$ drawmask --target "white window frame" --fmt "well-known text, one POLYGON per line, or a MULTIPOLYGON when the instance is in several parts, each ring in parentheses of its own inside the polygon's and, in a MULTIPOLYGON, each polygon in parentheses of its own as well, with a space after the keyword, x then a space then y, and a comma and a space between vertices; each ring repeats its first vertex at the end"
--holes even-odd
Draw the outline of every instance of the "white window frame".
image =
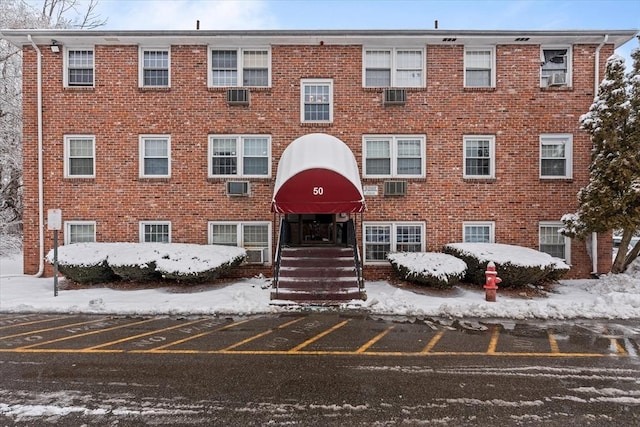
MULTIPOLYGON (((538 246, 538 251, 542 252, 541 248, 542 244, 542 227, 551 227, 562 228, 564 224, 560 221, 540 221, 538 231, 539 231, 538 246)), ((564 240, 564 248, 565 258, 563 258, 564 262, 569 265, 571 264, 571 239, 566 236, 562 236, 564 240)))
POLYGON ((364 264, 369 265, 375 265, 388 264, 388 259, 380 260, 370 260, 366 259, 367 249, 366 232, 368 227, 375 226, 390 227, 390 253, 397 252, 398 243, 397 238, 397 228, 401 226, 416 226, 420 227, 421 235, 421 248, 419 252, 424 252, 426 247, 426 223, 418 221, 405 221, 385 222, 371 221, 371 222, 362 222, 362 256, 364 264))
POLYGON ((363 135, 362 140, 363 147, 362 150, 362 176, 366 178, 424 178, 426 175, 426 135, 363 135), (389 174, 367 174, 366 170, 367 156, 367 143, 376 141, 389 141, 390 145, 391 169, 389 174), (420 140, 421 173, 412 175, 406 174, 398 174, 398 141, 409 140, 420 140))
POLYGON ((385 48, 365 47, 362 51, 362 87, 371 88, 387 87, 392 88, 419 87, 426 87, 426 49, 424 48, 407 47, 385 48), (367 86, 366 82, 367 60, 367 53, 376 51, 385 52, 390 52, 390 82, 389 86, 367 86), (412 51, 421 52, 422 58, 420 71, 421 73, 420 84, 416 86, 399 85, 397 79, 398 65, 397 54, 403 51, 412 51))
POLYGON ((464 135, 463 138, 463 179, 494 179, 496 175, 495 174, 496 164, 495 135, 464 135), (467 143, 473 140, 489 140, 489 152, 490 160, 489 165, 490 171, 489 175, 477 175, 467 174, 466 162, 467 160, 467 143))
POLYGON ((496 51, 495 47, 491 46, 465 46, 464 53, 464 68, 463 72, 464 80, 464 88, 496 88, 496 51), (491 57, 490 84, 487 86, 472 86, 468 85, 467 80, 467 72, 468 66, 467 53, 470 51, 488 51, 491 53, 491 57))
POLYGON ((548 79, 545 77, 543 77, 543 67, 545 63, 544 50, 560 50, 567 49, 566 66, 566 84, 560 87, 572 87, 572 66, 573 60, 572 45, 542 45, 540 48, 540 87, 548 87, 548 79))
POLYGON ((541 134, 539 138, 539 175, 540 179, 573 179, 573 134, 541 134), (542 163, 543 161, 542 152, 544 144, 553 145, 551 140, 556 140, 555 144, 561 140, 564 140, 565 152, 565 175, 543 175, 542 170, 542 163))
POLYGON ((272 140, 271 135, 258 135, 216 134, 208 134, 208 156, 207 165, 209 178, 271 178, 272 162, 272 158, 271 154, 272 150, 272 140), (237 150, 236 157, 237 161, 236 166, 237 170, 237 174, 226 174, 216 175, 212 173, 213 147, 212 147, 214 139, 235 139, 237 150), (245 147, 244 140, 252 138, 262 138, 267 139, 267 153, 265 157, 267 158, 267 174, 261 175, 248 175, 243 174, 245 154, 244 156, 245 147))
POLYGON ((491 221, 465 221, 462 225, 462 242, 466 242, 466 227, 489 227, 489 237, 490 241, 486 243, 495 243, 495 222, 491 221))
POLYGON ((63 83, 64 87, 71 88, 94 88, 96 83, 96 72, 95 68, 96 58, 95 48, 92 46, 80 46, 78 47, 64 47, 63 66, 63 83), (72 51, 92 51, 92 80, 91 84, 70 84, 69 79, 69 73, 70 69, 69 64, 69 53, 72 51))
POLYGON ((158 47, 140 46, 139 49, 139 88, 171 88, 171 47, 158 47), (146 70, 144 66, 144 54, 147 52, 167 52, 167 67, 168 77, 166 85, 145 85, 144 76, 144 71, 146 70))
POLYGON ((263 46, 239 48, 237 47, 213 46, 208 46, 208 60, 207 73, 208 77, 207 81, 208 87, 213 88, 235 87, 258 88, 270 88, 272 84, 272 59, 271 48, 263 46), (235 51, 237 55, 237 80, 236 85, 231 86, 227 85, 214 85, 213 76, 213 51, 235 51), (267 86, 246 86, 243 84, 244 80, 243 71, 244 73, 244 51, 265 51, 267 54, 267 86))
MULTIPOLYGON (((139 135, 139 178, 171 178, 171 135, 161 134, 156 135, 150 134, 145 134, 143 135, 139 135), (145 174, 145 163, 144 161, 147 157, 145 151, 145 141, 150 139, 166 140, 167 144, 167 157, 166 155, 168 169, 166 174, 161 175, 157 174, 145 174)), ((166 158, 164 157, 157 157, 160 158, 166 158)))
POLYGON ((267 259, 264 260, 264 264, 269 265, 272 263, 272 223, 268 221, 209 221, 207 229, 208 240, 208 244, 213 244, 213 225, 232 225, 236 226, 236 242, 235 246, 251 250, 252 249, 266 249, 268 254, 267 259), (244 238, 244 226, 267 226, 267 246, 263 247, 247 247, 243 246, 244 238))
POLYGON ((171 243, 172 237, 172 226, 171 221, 139 221, 139 239, 140 243, 171 243), (145 225, 161 225, 163 226, 168 225, 168 242, 145 242, 145 225))
POLYGON ((76 243, 71 241, 71 228, 74 226, 84 226, 88 225, 93 226, 93 240, 90 242, 96 242, 96 228, 97 224, 96 221, 77 221, 64 221, 64 244, 66 245, 76 243))
POLYGON ((300 86, 300 119, 302 123, 333 123, 333 79, 301 79, 300 86), (325 86, 325 85, 329 87, 329 98, 328 102, 329 106, 329 120, 305 120, 305 88, 308 86, 325 86))
POLYGON ((64 165, 63 163, 64 170, 64 178, 96 178, 96 152, 95 135, 64 135, 64 165), (70 167, 71 167, 70 148, 70 144, 72 140, 89 139, 92 141, 92 150, 93 172, 92 174, 84 175, 77 175, 71 174, 70 167))

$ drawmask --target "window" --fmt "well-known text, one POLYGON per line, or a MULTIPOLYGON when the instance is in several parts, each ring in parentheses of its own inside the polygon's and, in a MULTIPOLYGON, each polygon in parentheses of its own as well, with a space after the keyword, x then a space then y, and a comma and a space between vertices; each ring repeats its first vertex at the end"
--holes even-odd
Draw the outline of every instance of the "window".
POLYGON ((379 136, 363 136, 364 147, 363 152, 364 177, 425 177, 425 172, 424 166, 425 162, 425 136, 419 135, 389 135, 379 136))
POLYGON ((495 243, 495 224, 492 222, 465 222, 463 225, 463 242, 468 243, 495 243))
POLYGON ((464 136, 463 140, 464 144, 464 151, 463 155, 464 161, 464 178, 495 178, 495 136, 490 136, 474 135, 472 136, 464 136))
POLYGON ((329 79, 327 80, 302 80, 301 85, 301 122, 324 122, 331 123, 333 120, 333 81, 329 79))
POLYGON ((67 69, 65 75, 65 82, 68 87, 94 87, 94 53, 93 49, 82 49, 76 50, 68 49, 66 57, 67 61, 66 63, 67 69))
POLYGON ((210 65, 211 73, 209 86, 214 87, 266 87, 270 86, 271 77, 270 72, 270 66, 271 58, 269 49, 262 48, 252 49, 214 49, 210 51, 210 65))
POLYGON ((541 222, 539 225, 539 251, 546 253, 554 257, 562 259, 568 264, 570 261, 570 239, 564 236, 560 233, 560 229, 564 226, 561 222, 541 222))
POLYGON ((271 254, 271 222, 209 222, 209 243, 219 245, 236 246, 245 248, 248 254, 249 262, 260 263, 266 263, 270 262, 271 254))
POLYGON ((68 135, 64 137, 64 176, 67 178, 95 178, 95 136, 91 135, 68 135))
POLYGON ((568 134, 560 134, 556 135, 540 135, 540 178, 572 178, 572 135, 568 134))
POLYGON ((140 69, 140 87, 170 87, 170 49, 147 49, 141 48, 139 56, 140 60, 139 71, 140 69))
POLYGON ((495 87, 494 64, 494 48, 465 48, 464 65, 465 70, 464 81, 464 87, 495 87))
POLYGON ((167 221, 144 221, 140 223, 140 243, 171 243, 171 223, 167 221))
POLYGON ((364 52, 364 68, 363 73, 364 87, 425 87, 424 71, 425 55, 423 49, 366 49, 364 52))
POLYGON ((170 177, 170 137, 166 135, 142 135, 140 138, 140 172, 139 170, 140 177, 170 177))
POLYGON ((543 47, 541 50, 541 56, 540 60, 541 66, 540 83, 541 87, 566 86, 570 86, 571 58, 571 49, 568 47, 543 47))
POLYGON ((262 135, 249 135, 245 136, 231 135, 209 135, 209 177, 269 177, 271 169, 271 137, 262 135))
POLYGON ((68 244, 88 242, 96 242, 96 221, 66 221, 65 225, 64 244, 68 244))
POLYGON ((425 223, 364 223, 364 244, 365 262, 373 263, 378 262, 387 262, 387 254, 391 252, 417 252, 424 251, 425 245, 424 231, 425 229, 425 223))

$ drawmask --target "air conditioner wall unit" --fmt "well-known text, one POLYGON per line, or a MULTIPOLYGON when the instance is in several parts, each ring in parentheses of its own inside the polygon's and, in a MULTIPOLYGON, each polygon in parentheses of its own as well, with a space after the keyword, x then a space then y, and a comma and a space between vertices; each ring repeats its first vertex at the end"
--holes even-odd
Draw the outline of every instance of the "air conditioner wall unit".
POLYGON ((548 86, 563 86, 567 84, 566 73, 552 73, 548 78, 548 86))
POLYGON ((406 102, 407 92, 406 94, 406 89, 384 89, 383 96, 383 105, 404 105, 406 102))
POLYGON ((268 248, 250 248, 245 250, 247 254, 246 259, 246 263, 251 264, 264 264, 268 258, 268 248))
POLYGON ((407 181, 384 181, 384 196, 402 196, 406 195, 407 191, 407 181))
POLYGON ((228 181, 226 184, 227 195, 232 196, 248 196, 250 192, 250 186, 249 182, 237 181, 228 181))
POLYGON ((250 105, 250 93, 248 89, 227 89, 227 103, 231 105, 250 105))

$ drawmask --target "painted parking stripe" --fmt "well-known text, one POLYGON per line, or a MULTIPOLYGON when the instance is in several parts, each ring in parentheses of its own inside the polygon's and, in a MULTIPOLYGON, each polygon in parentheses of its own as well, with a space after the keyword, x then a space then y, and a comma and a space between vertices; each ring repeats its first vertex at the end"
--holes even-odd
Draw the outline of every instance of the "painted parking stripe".
POLYGON ((445 333, 444 329, 443 331, 438 332, 429 342, 421 352, 421 354, 426 354, 430 353, 440 340, 444 334, 445 333))
POLYGON ((346 320, 341 322, 335 325, 329 329, 322 332, 309 339, 289 350, 288 349, 288 353, 295 353, 299 351, 305 347, 319 340, 325 336, 331 333, 349 323, 351 319, 346 320))
POLYGON ((392 325, 377 335, 359 348, 355 353, 362 353, 366 351, 379 341, 385 336, 393 329, 395 328, 395 325, 392 325))
POLYGON ((298 322, 305 317, 301 317, 288 322, 287 322, 279 326, 275 329, 270 329, 261 333, 245 339, 232 345, 227 347, 221 351, 223 352, 232 350, 250 342, 270 334, 275 330, 280 329, 284 329, 298 322))
POLYGON ((500 333, 500 328, 496 326, 493 329, 493 330, 490 342, 486 353, 491 355, 496 353, 496 350, 500 333))
POLYGON ((557 340, 555 336, 552 332, 548 332, 548 338, 551 351, 551 353, 560 353, 559 346, 557 342, 557 340))
POLYGON ((47 328, 38 330, 34 330, 16 334, 0 337, 0 340, 3 340, 18 337, 37 334, 71 327, 76 326, 84 325, 103 321, 107 318, 101 318, 96 320, 86 321, 54 327, 47 328))
POLYGON ((205 336, 209 335, 215 332, 222 331, 239 325, 250 321, 248 319, 240 321, 231 323, 218 328, 193 335, 188 337, 159 346, 152 349, 144 350, 136 350, 130 351, 136 353, 176 353, 180 352, 191 353, 203 353, 208 352, 201 350, 189 350, 191 349, 180 350, 176 349, 172 350, 166 350, 167 348, 187 342, 205 336))
POLYGON ((54 321, 68 318, 68 316, 61 316, 59 317, 51 317, 43 319, 33 320, 27 321, 25 318, 25 322, 21 323, 7 324, 9 325, 0 326, 0 330, 16 327, 28 326, 33 325, 39 323, 48 322, 52 322, 54 321))

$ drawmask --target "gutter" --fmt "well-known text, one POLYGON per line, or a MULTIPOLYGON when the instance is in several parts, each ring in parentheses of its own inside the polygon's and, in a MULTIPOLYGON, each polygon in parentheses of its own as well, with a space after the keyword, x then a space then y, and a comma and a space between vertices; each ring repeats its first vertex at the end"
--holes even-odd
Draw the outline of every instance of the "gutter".
POLYGON ((33 276, 40 277, 44 274, 44 200, 43 177, 43 136, 42 79, 42 53, 32 38, 28 33, 27 38, 37 53, 37 109, 38 147, 38 208, 39 220, 38 224, 39 232, 39 267, 38 272, 33 276))
MULTIPOLYGON (((594 84, 594 98, 597 97, 599 85, 600 75, 599 65, 600 59, 600 51, 603 46, 607 43, 609 36, 608 34, 605 34, 603 39, 596 49, 595 54, 595 61, 594 84)), ((592 257, 592 270, 591 274, 596 277, 598 276, 598 234, 595 232, 593 232, 591 237, 592 251, 591 249, 592 257)))

